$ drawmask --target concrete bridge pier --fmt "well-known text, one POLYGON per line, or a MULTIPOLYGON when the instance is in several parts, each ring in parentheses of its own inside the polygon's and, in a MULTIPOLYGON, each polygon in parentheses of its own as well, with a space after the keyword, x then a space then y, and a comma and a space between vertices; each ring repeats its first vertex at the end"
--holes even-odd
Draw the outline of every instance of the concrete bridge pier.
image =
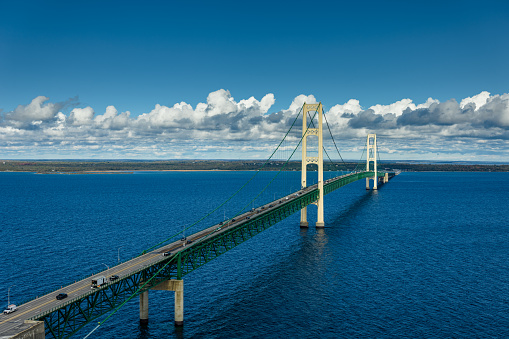
POLYGON ((301 213, 300 226, 302 228, 308 228, 309 224, 307 220, 307 207, 305 207, 301 209, 301 213))
POLYGON ((148 323, 148 291, 146 291, 140 294, 140 324, 143 325, 147 325, 148 323))
POLYGON ((184 297, 183 284, 183 280, 174 280, 174 284, 175 298, 175 314, 174 316, 175 326, 183 326, 184 322, 184 297))
MULTIPOLYGON (((174 318, 175 326, 183 326, 184 320, 184 295, 183 280, 167 280, 150 289, 154 290, 158 290, 175 291, 175 299, 174 318)), ((140 323, 141 321, 141 308, 140 309, 140 323)), ((141 307, 141 302, 139 306, 141 307)), ((147 314, 148 316, 148 309, 147 314)))

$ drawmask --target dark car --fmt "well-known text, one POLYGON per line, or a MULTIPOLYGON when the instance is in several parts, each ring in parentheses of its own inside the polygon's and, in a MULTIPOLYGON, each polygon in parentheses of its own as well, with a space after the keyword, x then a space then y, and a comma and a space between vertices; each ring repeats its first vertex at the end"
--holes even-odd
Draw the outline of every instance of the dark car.
POLYGON ((222 220, 219 224, 219 225, 223 225, 223 224, 222 220))
POLYGON ((62 300, 68 297, 69 296, 65 293, 61 293, 57 295, 56 298, 58 300, 62 300))
POLYGON ((163 255, 164 256, 170 256, 172 254, 169 250, 168 252, 164 252, 163 255))
POLYGON ((111 275, 109 279, 110 281, 114 281, 120 278, 119 277, 118 275, 113 275, 112 276, 111 275))
POLYGON ((188 244, 190 244, 194 241, 190 240, 189 240, 185 243, 188 244))
POLYGON ((183 242, 187 240, 187 238, 186 237, 182 237, 181 240, 183 242))

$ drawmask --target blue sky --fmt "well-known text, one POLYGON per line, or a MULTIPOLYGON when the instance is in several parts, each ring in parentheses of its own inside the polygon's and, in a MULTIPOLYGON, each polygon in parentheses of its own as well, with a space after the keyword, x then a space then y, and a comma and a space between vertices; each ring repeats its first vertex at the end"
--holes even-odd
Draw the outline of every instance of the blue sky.
MULTIPOLYGON (((135 2, 73 1, 2 1, 0 7, 0 158, 46 157, 57 158, 114 158, 137 157, 141 154, 122 142, 121 129, 128 135, 144 136, 148 147, 161 141, 168 123, 157 126, 158 134, 150 137, 134 121, 144 114, 157 115, 157 105, 170 108, 181 102, 189 103, 195 115, 198 103, 219 106, 207 100, 210 95, 219 91, 236 104, 253 96, 258 103, 267 95, 274 95, 270 107, 251 102, 263 118, 282 111, 289 116, 292 104, 301 95, 321 101, 327 110, 357 99, 361 109, 351 113, 337 108, 336 114, 358 114, 378 105, 389 106, 406 99, 415 104, 399 111, 373 110, 383 122, 377 125, 350 121, 343 129, 336 125, 338 133, 359 137, 367 131, 375 131, 394 141, 394 147, 386 149, 397 158, 430 158, 458 160, 474 159, 507 161, 508 149, 507 100, 509 72, 508 61, 509 1, 441 1, 283 2, 262 1, 250 2, 229 1, 213 2, 189 1, 178 2, 158 1, 135 2), (383 123, 399 117, 406 108, 411 110, 427 109, 432 116, 440 115, 444 107, 416 107, 427 102, 428 98, 436 99, 435 106, 455 99, 459 115, 453 120, 428 121, 428 129, 421 128, 424 124, 407 118, 398 120, 397 126, 383 123), (483 92, 491 93, 482 105, 497 97, 498 117, 480 110, 479 100, 471 115, 475 126, 466 126, 461 101, 478 95, 483 92), (101 131, 111 130, 118 134, 101 137, 112 139, 118 138, 116 154, 102 144, 96 128, 110 106, 110 118, 129 111, 125 124, 102 126, 101 131), (421 147, 403 150, 397 143, 403 136, 425 134, 419 137, 421 147), (88 137, 71 129, 86 121, 88 137), (458 130, 476 130, 472 135, 451 131, 453 125, 458 130), (30 103, 40 96, 47 98, 36 107, 30 103), (469 147, 456 144, 454 137, 459 135, 469 147), (418 151, 431 144, 438 147, 432 152, 418 151), (64 133, 58 136, 47 132, 58 127, 64 133), (483 150, 479 143, 497 148, 483 150), (91 119, 75 119, 80 114, 91 119)), ((157 147, 157 155, 141 151, 148 158, 183 157, 227 157, 235 152, 230 149, 206 154, 189 150, 184 154, 157 147)), ((162 139, 185 141, 185 135, 192 135, 192 147, 207 146, 211 136, 198 136, 196 123, 184 127, 191 132, 162 139)), ((237 105, 233 111, 224 111, 224 133, 231 133, 226 119, 246 115, 245 106, 237 105)), ((246 130, 244 136, 230 138, 246 147, 259 134, 246 130)), ((345 152, 354 158, 358 150, 345 140, 345 152)))

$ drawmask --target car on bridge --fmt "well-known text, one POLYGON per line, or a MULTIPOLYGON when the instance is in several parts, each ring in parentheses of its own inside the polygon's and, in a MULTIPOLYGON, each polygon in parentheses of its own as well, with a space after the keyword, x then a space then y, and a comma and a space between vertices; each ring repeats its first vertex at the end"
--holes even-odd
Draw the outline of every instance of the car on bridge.
POLYGON ((61 293, 57 295, 56 298, 58 300, 62 300, 68 297, 69 296, 65 293, 61 293))
POLYGON ((9 305, 5 308, 3 312, 4 314, 8 314, 16 311, 17 310, 17 306, 13 304, 9 305))
POLYGON ((113 275, 109 277, 110 282, 111 281, 114 281, 119 279, 119 276, 117 275, 113 275))

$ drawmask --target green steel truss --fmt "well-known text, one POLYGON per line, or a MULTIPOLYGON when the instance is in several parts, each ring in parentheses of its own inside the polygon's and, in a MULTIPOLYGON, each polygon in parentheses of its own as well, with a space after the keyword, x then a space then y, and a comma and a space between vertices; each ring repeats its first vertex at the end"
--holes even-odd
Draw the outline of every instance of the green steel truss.
MULTIPOLYGON (((347 175, 343 177, 339 177, 339 179, 334 179, 324 184, 324 195, 332 192, 337 189, 355 181, 366 178, 373 177, 375 172, 369 171, 370 172, 365 171, 366 172, 360 172, 347 175)), ((385 172, 377 172, 378 178, 381 179, 385 174, 385 172)), ((389 178, 393 177, 395 173, 389 173, 389 178)))
MULTIPOLYGON (((220 232, 215 232, 208 236, 183 249, 170 257, 163 257, 157 262, 141 268, 101 288, 92 290, 86 294, 62 304, 58 307, 37 315, 30 320, 45 321, 46 338, 68 338, 94 319, 112 311, 133 294, 139 294, 168 279, 179 279, 263 231, 319 199, 319 190, 315 188, 287 202, 275 204, 275 207, 241 222, 220 232), (138 290, 141 284, 152 277, 153 279, 142 290, 138 290)), ((364 178, 373 176, 375 172, 359 172, 335 179, 329 180, 324 186, 324 194, 328 194, 337 189, 350 183, 364 178)), ((379 177, 385 174, 379 172, 379 177)))

